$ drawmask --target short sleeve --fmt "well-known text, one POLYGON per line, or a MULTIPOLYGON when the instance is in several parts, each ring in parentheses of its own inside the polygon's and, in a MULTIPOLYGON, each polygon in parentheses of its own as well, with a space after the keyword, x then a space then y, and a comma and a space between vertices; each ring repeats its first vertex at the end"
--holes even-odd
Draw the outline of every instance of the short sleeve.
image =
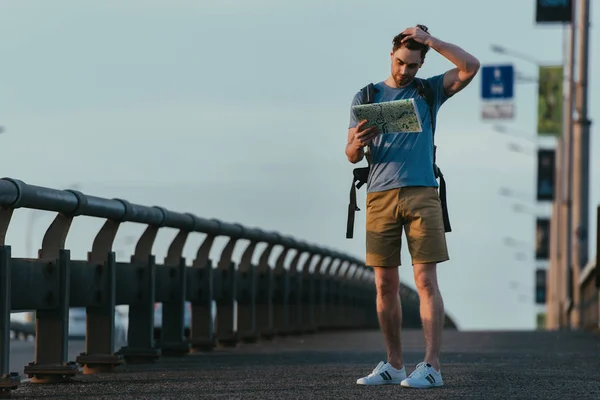
POLYGON ((434 93, 435 109, 439 109, 444 102, 449 98, 445 93, 443 82, 445 74, 440 74, 427 79, 434 93))
POLYGON ((359 93, 356 93, 352 101, 350 109, 350 118, 349 129, 353 128, 357 126, 359 121, 357 119, 352 107, 356 105, 362 104, 362 99, 361 92, 357 92, 359 93))

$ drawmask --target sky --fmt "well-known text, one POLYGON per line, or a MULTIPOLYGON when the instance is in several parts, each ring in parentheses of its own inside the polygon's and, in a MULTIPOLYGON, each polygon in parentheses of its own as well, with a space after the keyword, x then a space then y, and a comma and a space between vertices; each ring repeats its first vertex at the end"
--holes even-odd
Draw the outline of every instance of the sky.
MULTIPOLYGON (((63 189, 75 187, 90 195, 125 198, 137 204, 164 206, 169 209, 278 232, 364 259, 364 209, 356 214, 355 239, 345 239, 348 196, 352 168, 344 153, 352 97, 364 84, 383 80, 389 75, 391 40, 399 32, 418 23, 427 25, 432 35, 459 46, 476 56, 485 65, 512 63, 522 75, 537 77, 537 65, 506 54, 493 53, 491 45, 500 45, 548 64, 563 63, 563 27, 535 25, 535 1, 506 0, 493 6, 480 0, 360 1, 355 0, 287 2, 272 0, 167 0, 82 2, 74 0, 0 0, 0 125, 6 129, 0 136, 0 174, 36 185, 63 189)), ((495 121, 481 120, 480 75, 468 87, 441 107, 436 134, 438 160, 448 183, 448 203, 453 230, 447 237, 451 260, 438 266, 440 287, 448 314, 464 329, 531 329, 535 327, 534 278, 535 215, 549 216, 550 206, 534 202, 536 174, 535 147, 525 138, 516 138, 494 131, 495 121), (498 195, 503 186, 527 198, 525 212, 514 212, 516 200, 498 195), (516 239, 520 247, 507 247, 505 237, 516 239), (523 147, 523 153, 509 150, 511 143, 523 147), (525 251, 526 259, 516 257, 525 251)), ((590 229, 600 197, 600 144, 594 136, 599 116, 600 86, 591 72, 598 69, 600 32, 591 25, 589 109, 592 126, 590 181, 590 229)), ((40 244, 53 213, 17 210, 6 239, 16 257, 29 256, 40 244)), ((536 135, 537 85, 524 83, 515 86, 516 117, 503 125, 519 135, 536 135)), ((76 218, 66 243, 74 258, 84 258, 102 221, 86 217, 76 218)), ((418 76, 439 75, 454 65, 432 50, 418 76)), ((116 247, 122 259, 134 248, 125 238, 142 233, 144 226, 129 223, 122 226, 116 247)), ((160 232, 154 248, 159 263, 176 231, 165 229, 160 232)), ((400 280, 414 288, 410 258, 403 243, 400 280)), ((183 254, 190 263, 204 235, 193 235, 183 254)), ((226 239, 220 239, 210 255, 217 256, 226 239)), ((592 21, 600 20, 600 7, 592 7, 592 21)), ((542 138, 540 147, 552 146, 552 139, 542 138)), ((365 190, 360 190, 358 199, 364 206, 365 190)))

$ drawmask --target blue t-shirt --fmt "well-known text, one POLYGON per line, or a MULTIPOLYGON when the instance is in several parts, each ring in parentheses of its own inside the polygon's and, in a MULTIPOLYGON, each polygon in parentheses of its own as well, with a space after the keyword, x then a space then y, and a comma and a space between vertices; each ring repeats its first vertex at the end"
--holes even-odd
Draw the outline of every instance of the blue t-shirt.
MULTIPOLYGON (((415 79, 409 85, 403 88, 391 88, 383 82, 376 83, 375 87, 378 91, 375 96, 375 102, 380 102, 414 98, 416 102, 422 125, 422 132, 406 133, 407 132, 379 134, 371 143, 370 148, 372 160, 367 186, 367 192, 379 192, 407 186, 421 186, 438 187, 433 170, 433 140, 431 126, 431 116, 427 102, 418 92, 415 79)), ((436 115, 440 107, 448 98, 444 93, 443 82, 444 73, 427 79, 434 93, 434 105, 433 110, 436 115)), ((351 108, 350 128, 354 128, 359 122, 351 108)), ((352 105, 361 104, 361 95, 360 90, 353 99, 352 105)))

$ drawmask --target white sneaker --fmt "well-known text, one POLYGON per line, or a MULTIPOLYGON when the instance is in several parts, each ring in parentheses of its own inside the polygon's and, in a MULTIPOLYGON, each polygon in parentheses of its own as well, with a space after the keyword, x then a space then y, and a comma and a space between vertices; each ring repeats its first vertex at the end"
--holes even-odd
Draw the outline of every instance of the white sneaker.
POLYGON ((443 386, 443 382, 442 378, 441 371, 436 371, 429 363, 422 362, 417 365, 416 369, 412 372, 408 378, 404 379, 401 383, 402 387, 415 388, 419 388, 423 389, 426 388, 439 387, 443 386))
POLYGON ((373 371, 368 375, 357 380, 357 384, 362 385, 375 385, 396 384, 400 384, 406 377, 406 371, 404 365, 400 371, 391 366, 391 364, 381 361, 373 371))

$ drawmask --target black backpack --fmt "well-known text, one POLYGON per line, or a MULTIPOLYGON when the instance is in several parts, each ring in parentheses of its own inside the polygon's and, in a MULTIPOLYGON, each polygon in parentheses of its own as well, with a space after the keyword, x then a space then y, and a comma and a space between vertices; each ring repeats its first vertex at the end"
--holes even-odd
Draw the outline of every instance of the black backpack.
MULTIPOLYGON (((446 195, 446 183, 443 175, 436 163, 435 128, 435 114, 433 109, 434 103, 434 93, 428 82, 419 78, 415 78, 419 94, 424 97, 429 107, 433 137, 433 166, 435 178, 440 180, 439 187, 439 193, 442 207, 444 227, 445 232, 451 232, 451 228, 448 213, 446 195)), ((357 168, 353 170, 353 178, 350 191, 350 199, 348 207, 348 214, 346 238, 353 238, 355 211, 360 211, 357 205, 356 194, 356 189, 360 189, 363 185, 367 183, 371 162, 369 153, 364 154, 368 164, 368 167, 357 168)), ((377 90, 372 83, 361 89, 362 100, 362 104, 369 104, 373 103, 377 90)))

